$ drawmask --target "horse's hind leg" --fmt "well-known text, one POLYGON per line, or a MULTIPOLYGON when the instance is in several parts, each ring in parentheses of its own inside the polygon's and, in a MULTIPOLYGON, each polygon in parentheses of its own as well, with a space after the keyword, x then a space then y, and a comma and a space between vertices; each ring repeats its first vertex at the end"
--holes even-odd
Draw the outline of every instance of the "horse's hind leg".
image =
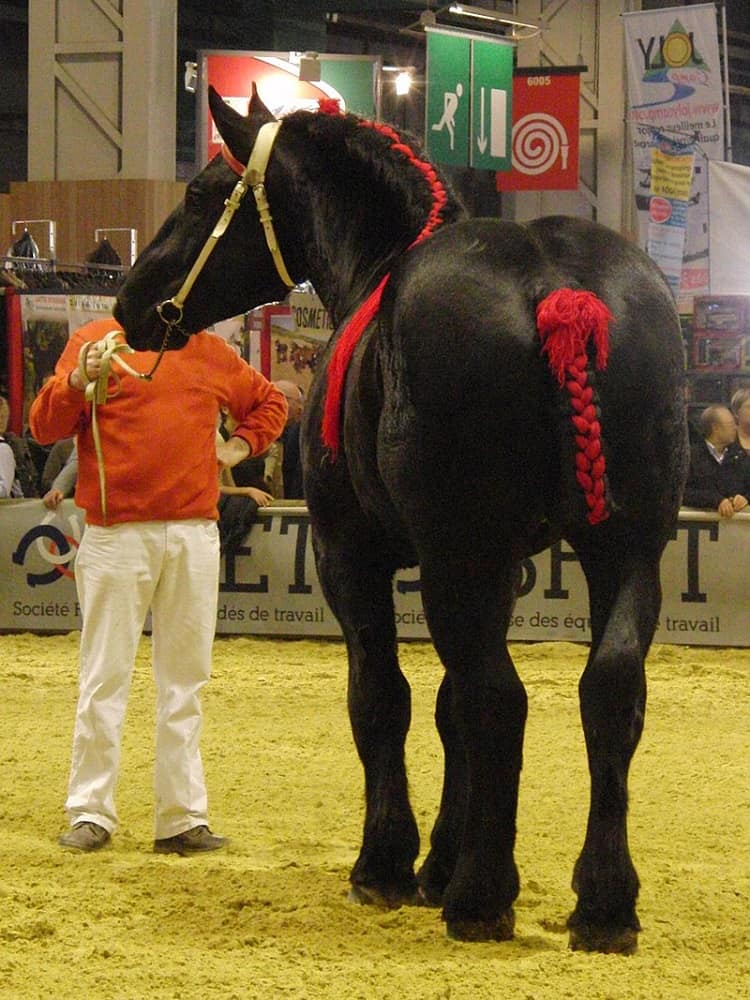
POLYGON ((469 546, 459 545, 430 559, 422 559, 422 595, 433 641, 449 676, 437 708, 442 715, 441 734, 446 744, 446 780, 440 814, 432 838, 432 849, 419 876, 426 895, 437 895, 447 878, 442 895, 443 913, 449 936, 466 940, 504 940, 513 936, 513 903, 519 892, 519 879, 514 857, 518 792, 526 711, 526 694, 508 653, 505 637, 514 596, 514 566, 498 553, 484 558, 469 546))
POLYGON ((579 686, 580 705, 591 779, 590 808, 585 843, 574 869, 573 886, 579 900, 568 922, 571 948, 593 951, 631 953, 636 950, 640 926, 636 912, 639 881, 629 853, 627 834, 627 786, 629 766, 643 729, 646 696, 645 657, 655 630, 661 599, 659 576, 660 544, 646 544, 634 535, 618 536, 603 526, 598 544, 574 542, 588 580, 592 616, 592 646, 579 686))
POLYGON ((411 719, 410 687, 399 667, 392 590, 393 567, 378 559, 379 546, 372 538, 367 543, 334 545, 316 541, 317 568, 324 593, 342 628, 348 651, 348 708, 354 740, 365 774, 365 818, 361 850, 350 876, 352 885, 351 900, 393 907, 415 900, 417 887, 413 867, 419 851, 419 834, 409 802, 404 757, 405 740, 411 719))
POLYGON ((444 755, 444 770, 442 794, 438 815, 431 834, 431 848, 418 873, 419 891, 422 902, 432 906, 442 905, 444 891, 453 876, 461 842, 466 807, 467 775, 466 754, 454 714, 454 697, 450 674, 446 672, 438 692, 435 714, 436 725, 442 742, 444 755))

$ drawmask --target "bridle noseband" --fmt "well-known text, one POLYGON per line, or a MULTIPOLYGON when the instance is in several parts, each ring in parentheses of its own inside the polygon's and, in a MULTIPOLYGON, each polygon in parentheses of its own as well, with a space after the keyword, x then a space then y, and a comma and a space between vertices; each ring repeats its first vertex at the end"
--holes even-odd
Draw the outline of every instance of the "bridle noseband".
POLYGON ((287 288, 293 288, 295 284, 288 272, 277 241, 265 187, 265 174, 274 142, 282 122, 274 121, 261 126, 247 164, 243 164, 234 157, 224 143, 221 148, 222 157, 240 178, 226 201, 224 211, 204 245, 178 292, 171 298, 162 302, 156 307, 158 315, 167 326, 166 338, 173 329, 179 329, 182 320, 184 303, 195 281, 202 270, 218 241, 225 232, 248 190, 252 189, 268 247, 280 278, 287 288))

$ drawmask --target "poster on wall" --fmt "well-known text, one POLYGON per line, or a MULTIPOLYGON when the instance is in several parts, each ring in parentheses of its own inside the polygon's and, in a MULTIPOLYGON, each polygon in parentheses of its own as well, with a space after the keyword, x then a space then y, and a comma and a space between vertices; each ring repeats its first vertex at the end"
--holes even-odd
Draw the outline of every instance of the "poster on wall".
POLYGON ((64 295, 60 294, 34 294, 20 295, 23 351, 24 389, 23 419, 25 425, 29 408, 33 399, 47 378, 51 375, 71 333, 90 321, 110 316, 115 301, 113 296, 89 294, 64 295))
POLYGON ((286 303, 262 306, 248 314, 247 326, 249 333, 248 357, 251 364, 273 381, 286 380, 295 383, 307 395, 324 348, 333 332, 330 316, 317 294, 309 287, 292 289, 286 303))
POLYGON ((319 98, 333 98, 339 101, 341 109, 372 118, 379 117, 379 97, 382 60, 380 56, 340 55, 322 55, 318 57, 320 79, 314 82, 299 79, 299 58, 288 52, 205 51, 198 52, 198 126, 196 136, 198 165, 203 166, 220 151, 221 139, 208 110, 208 85, 213 86, 228 104, 241 114, 246 116, 253 83, 257 86, 259 96, 274 115, 278 118, 297 110, 317 110, 319 98))
POLYGON ((680 142, 658 132, 652 154, 647 253, 660 267, 677 300, 680 294, 685 240, 695 149, 693 142, 680 142))
POLYGON ((641 247, 647 249, 649 226, 654 208, 658 216, 664 205, 652 205, 652 169, 660 135, 682 143, 692 142, 695 146, 695 160, 687 208, 687 218, 680 284, 677 299, 681 311, 691 312, 693 296, 709 292, 708 161, 724 158, 724 128, 722 87, 715 3, 707 3, 623 14, 628 82, 628 113, 633 149, 635 196, 641 247))
POLYGON ((581 67, 515 68, 513 78, 513 105, 511 141, 512 170, 495 174, 497 191, 522 191, 577 190, 578 184, 580 77, 581 67))

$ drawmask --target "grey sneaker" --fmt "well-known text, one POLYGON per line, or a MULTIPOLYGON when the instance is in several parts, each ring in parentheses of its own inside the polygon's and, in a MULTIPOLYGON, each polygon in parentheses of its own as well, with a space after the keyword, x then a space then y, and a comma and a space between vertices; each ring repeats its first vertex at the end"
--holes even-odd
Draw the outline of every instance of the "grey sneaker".
POLYGON ((69 830, 58 837, 59 846, 85 852, 95 851, 105 846, 110 840, 110 832, 96 823, 84 821, 76 824, 69 830))
POLYGON ((172 837, 154 840, 154 852, 159 853, 171 853, 185 856, 218 850, 228 845, 229 839, 212 834, 207 825, 199 825, 172 837))

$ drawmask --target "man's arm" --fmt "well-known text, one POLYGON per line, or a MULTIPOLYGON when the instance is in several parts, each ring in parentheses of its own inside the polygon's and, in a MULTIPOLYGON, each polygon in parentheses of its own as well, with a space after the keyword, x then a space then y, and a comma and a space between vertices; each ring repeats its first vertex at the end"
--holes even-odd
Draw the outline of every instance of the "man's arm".
POLYGON ((250 446, 247 440, 241 437, 232 435, 227 441, 223 441, 216 445, 217 456, 220 466, 224 468, 232 468, 250 455, 250 446))
POLYGON ((271 382, 235 355, 231 363, 229 409, 237 424, 230 439, 241 438, 248 444, 248 452, 241 456, 238 461, 250 455, 259 455, 265 452, 270 444, 279 438, 285 427, 287 416, 287 402, 282 392, 271 382))

